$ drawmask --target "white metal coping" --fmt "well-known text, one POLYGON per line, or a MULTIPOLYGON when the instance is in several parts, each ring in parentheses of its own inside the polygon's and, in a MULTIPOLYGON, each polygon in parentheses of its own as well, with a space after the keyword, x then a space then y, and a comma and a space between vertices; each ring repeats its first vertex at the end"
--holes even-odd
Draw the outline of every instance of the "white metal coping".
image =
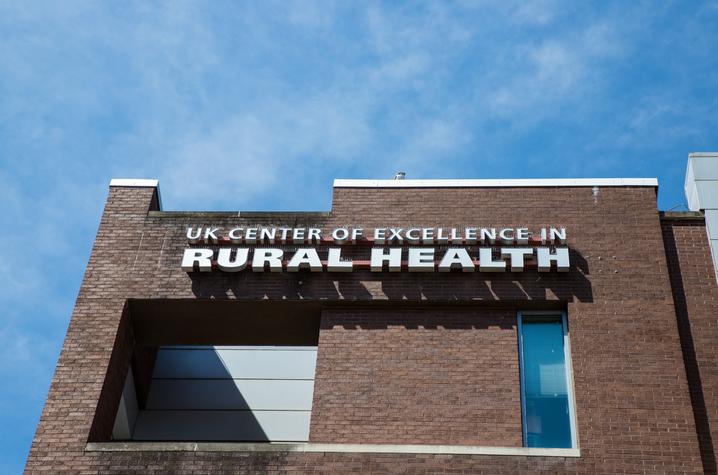
POLYGON ((112 178, 109 186, 120 187, 158 187, 160 182, 156 179, 124 179, 112 178))
POLYGON ((292 452, 315 453, 361 453, 471 455, 521 456, 546 457, 580 457, 580 449, 576 448, 565 449, 555 448, 499 447, 447 445, 386 444, 283 443, 279 443, 186 442, 122 442, 86 443, 85 451, 96 452, 128 452, 139 451, 162 452, 168 451, 211 452, 292 452))
POLYGON ((658 187, 658 178, 578 178, 576 179, 413 179, 391 180, 353 179, 335 179, 333 184, 334 188, 436 188, 459 187, 469 188, 474 187, 494 188, 527 187, 591 187, 595 186, 614 187, 658 187))
POLYGON ((161 211, 162 207, 160 189, 159 184, 159 180, 155 179, 126 179, 112 178, 109 185, 111 187, 151 187, 156 188, 157 195, 158 199, 158 207, 161 211))

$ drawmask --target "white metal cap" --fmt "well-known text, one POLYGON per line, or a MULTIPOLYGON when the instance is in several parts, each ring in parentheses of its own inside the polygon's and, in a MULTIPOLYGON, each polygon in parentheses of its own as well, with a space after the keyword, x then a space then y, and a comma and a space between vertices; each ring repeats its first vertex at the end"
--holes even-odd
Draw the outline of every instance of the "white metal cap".
POLYGON ((589 187, 597 186, 612 187, 658 187, 658 182, 656 178, 587 178, 583 179, 413 179, 391 180, 353 179, 334 179, 334 188, 343 187, 372 188, 435 188, 458 187, 468 188, 475 187, 495 188, 504 187, 589 187))

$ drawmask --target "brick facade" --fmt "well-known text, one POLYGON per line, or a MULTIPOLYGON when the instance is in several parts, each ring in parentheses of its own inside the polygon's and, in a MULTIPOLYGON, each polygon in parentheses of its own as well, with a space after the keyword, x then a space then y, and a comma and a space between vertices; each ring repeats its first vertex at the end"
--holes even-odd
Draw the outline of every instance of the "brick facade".
MULTIPOLYGON (((715 316, 711 322, 708 311, 715 306, 715 280, 683 270, 703 258, 707 248, 704 231, 661 223, 653 187, 603 187, 597 195, 589 188, 335 188, 331 213, 230 214, 159 212, 154 188, 112 187, 27 465, 27 473, 197 473, 278 472, 437 473, 700 473, 706 461, 706 440, 700 445, 684 360, 685 334, 676 323, 676 265, 680 265, 684 286, 709 286, 685 296, 710 421, 716 416, 715 316), (444 444, 521 447, 521 424, 516 325, 518 309, 567 309, 571 343, 580 458, 545 457, 329 453, 175 452, 87 452, 86 442, 107 440, 136 338, 129 299, 173 299, 251 301, 314 302, 322 308, 310 442, 347 443, 444 444), (570 272, 542 274, 431 273, 427 274, 353 272, 349 274, 317 273, 184 273, 179 266, 187 226, 210 225, 222 226, 261 225, 317 226, 326 229, 345 225, 382 226, 566 226, 572 262, 570 272), (663 241, 672 232, 679 251, 667 264, 663 241), (704 248, 681 252, 684 241, 704 248), (702 316, 693 327, 693 313, 702 316)), ((369 249, 356 249, 358 257, 369 249)))
POLYGON ((521 447, 520 403, 518 358, 516 340, 516 312, 510 309, 464 310, 458 308, 439 310, 332 310, 323 312, 310 440, 317 442, 443 444, 521 447))

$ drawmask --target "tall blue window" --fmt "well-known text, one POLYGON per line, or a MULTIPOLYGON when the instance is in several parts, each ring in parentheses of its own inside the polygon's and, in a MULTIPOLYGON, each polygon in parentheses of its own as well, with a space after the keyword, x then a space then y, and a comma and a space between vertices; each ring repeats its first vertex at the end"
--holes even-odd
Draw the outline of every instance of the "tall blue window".
POLYGON ((524 445, 528 447, 557 448, 572 448, 576 446, 575 427, 573 416, 573 405, 570 376, 566 319, 564 314, 537 314, 525 313, 519 315, 518 320, 522 401, 522 414, 524 445))

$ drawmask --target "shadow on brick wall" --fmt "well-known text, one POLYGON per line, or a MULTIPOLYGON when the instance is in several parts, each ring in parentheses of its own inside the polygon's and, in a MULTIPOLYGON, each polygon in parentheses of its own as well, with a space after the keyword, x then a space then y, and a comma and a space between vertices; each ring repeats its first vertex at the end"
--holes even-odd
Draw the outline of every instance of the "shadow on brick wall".
POLYGON ((705 400, 701 375, 697 359, 686 299, 685 291, 674 231, 672 226, 664 223, 663 230, 663 236, 668 266, 670 270, 669 275, 675 307, 680 341, 688 383, 695 424, 698 435, 698 441, 704 473, 709 474, 718 474, 715 452, 705 400))
POLYGON ((486 273, 478 272, 464 273, 457 271, 446 273, 433 272, 429 273, 389 272, 375 273, 365 270, 359 270, 349 273, 337 273, 301 271, 297 273, 254 273, 250 271, 235 273, 189 273, 194 297, 219 299, 353 301, 389 300, 394 301, 477 301, 516 302, 537 301, 594 302, 587 261, 580 254, 571 250, 572 267, 568 273, 539 273, 534 268, 518 273, 486 273))
POLYGON ((517 324, 515 308, 505 308, 485 307, 478 310, 472 310, 457 308, 451 310, 433 307, 429 310, 426 308, 409 310, 365 309, 355 313, 351 310, 330 311, 323 314, 321 329, 325 330, 340 326, 346 330, 382 330, 392 327, 410 330, 483 330, 491 328, 506 330, 515 329, 517 324))

